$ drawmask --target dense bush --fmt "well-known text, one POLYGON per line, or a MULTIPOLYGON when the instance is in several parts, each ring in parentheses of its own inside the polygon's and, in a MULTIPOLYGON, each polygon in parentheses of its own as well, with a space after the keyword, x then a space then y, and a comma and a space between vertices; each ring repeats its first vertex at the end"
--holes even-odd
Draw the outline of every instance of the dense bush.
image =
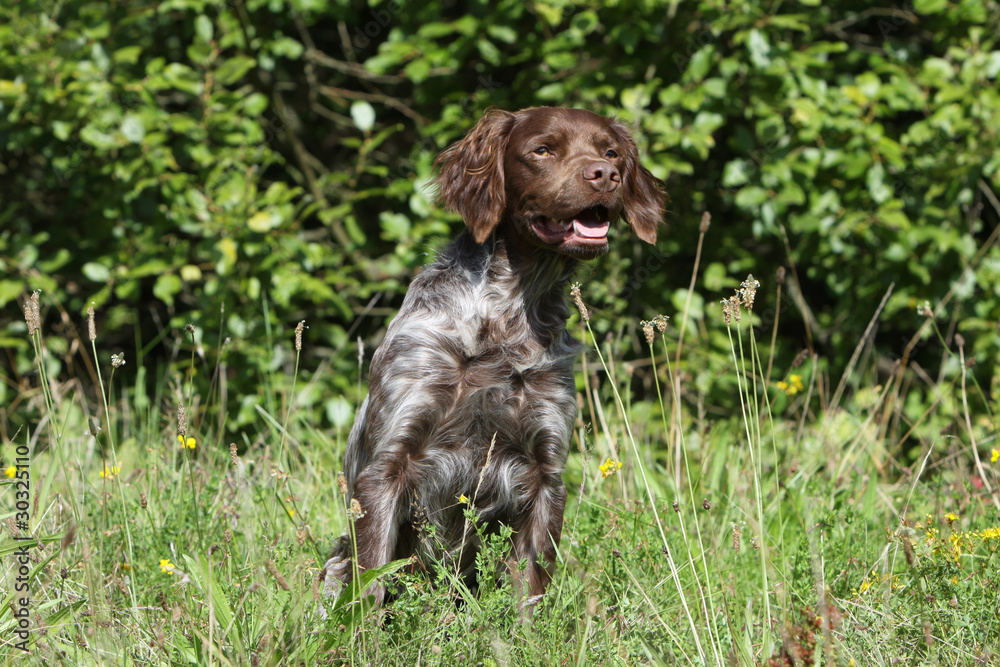
MULTIPOLYGON (((800 295, 782 316, 783 368, 802 347, 812 347, 839 375, 891 282, 895 287, 883 314, 874 351, 888 360, 899 357, 921 321, 914 306, 928 299, 965 339, 985 381, 1000 363, 1000 253, 996 246, 1000 169, 1000 8, 996 2, 930 0, 865 8, 847 1, 764 4, 707 0, 693 4, 627 0, 597 10, 584 2, 376 4, 328 0, 175 0, 153 3, 22 0, 0 6, 0 292, 2 343, 16 350, 27 346, 16 306, 29 290, 42 289, 48 324, 64 334, 59 364, 75 365, 72 325, 94 301, 103 333, 119 347, 169 360, 190 343, 181 327, 193 321, 201 348, 226 356, 236 391, 252 401, 258 390, 255 374, 289 363, 290 332, 298 320, 308 321, 305 369, 330 368, 301 399, 340 421, 339 395, 356 384, 358 335, 374 343, 413 274, 460 224, 437 207, 427 189, 436 152, 460 136, 488 106, 567 105, 618 115, 634 124, 646 162, 674 194, 658 253, 642 247, 619 229, 613 256, 588 268, 586 294, 602 312, 599 325, 635 342, 635 322, 658 311, 680 318, 703 211, 713 213, 689 333, 711 358, 714 344, 698 321, 719 311, 711 305, 750 271, 762 279, 765 312, 779 265, 790 268, 785 291, 800 295)), ((29 355, 9 355, 10 377, 0 387, 2 405, 30 366, 29 355)), ((253 416, 233 406, 232 427, 253 416)), ((772 317, 763 317, 758 331, 769 338, 772 317)))

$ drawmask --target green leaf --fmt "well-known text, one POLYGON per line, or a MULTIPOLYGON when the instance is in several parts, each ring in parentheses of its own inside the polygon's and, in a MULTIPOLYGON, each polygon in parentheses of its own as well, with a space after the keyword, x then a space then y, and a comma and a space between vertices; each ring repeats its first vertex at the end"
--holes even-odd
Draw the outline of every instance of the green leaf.
POLYGON ((134 114, 128 114, 124 119, 121 126, 121 131, 124 137, 131 143, 141 143, 145 136, 145 129, 139 117, 134 114))
POLYGON ((944 11, 948 5, 947 0, 913 0, 913 8, 916 13, 921 14, 932 14, 944 11))
POLYGON ((758 69, 762 69, 770 65, 770 59, 769 55, 771 48, 767 39, 761 31, 755 28, 750 31, 747 46, 751 60, 758 69))
POLYGON ((205 14, 201 14, 196 17, 194 24, 196 38, 206 44, 212 41, 214 33, 214 27, 211 18, 205 14))
POLYGON ((383 212, 379 217, 381 227, 383 232, 382 236, 387 240, 394 241, 402 241, 406 239, 410 233, 411 225, 410 221, 405 215, 388 212, 383 212))
POLYGON ((69 138, 73 128, 71 123, 63 121, 52 121, 52 127, 53 135, 61 141, 67 141, 69 138))
POLYGON ((507 44, 515 44, 517 40, 517 34, 514 29, 509 26, 503 25, 487 25, 487 33, 492 37, 497 40, 507 44))
POLYGON ((754 209, 767 200, 769 195, 765 189, 758 186, 749 186, 741 189, 737 194, 735 200, 736 205, 745 209, 754 209))
POLYGON ((0 306, 3 306, 17 298, 25 292, 25 286, 23 282, 18 280, 0 280, 0 306))
POLYGON ((231 86, 243 78, 246 73, 256 65, 256 60, 247 56, 235 56, 225 60, 215 71, 216 80, 221 84, 227 86, 231 86))
POLYGON ((369 132, 374 125, 375 117, 375 112, 373 107, 367 101, 359 100, 351 104, 350 113, 352 118, 357 128, 363 132, 369 132))
POLYGON ((748 183, 748 174, 755 170, 751 168, 747 162, 743 160, 732 160, 726 164, 723 170, 722 183, 723 187, 736 187, 748 183))
POLYGON ((932 85, 941 85, 949 81, 954 77, 955 71, 951 63, 943 58, 932 57, 927 59, 923 62, 922 71, 922 76, 932 85))
POLYGON ((113 55, 113 59, 116 64, 123 65, 132 65, 137 63, 142 52, 142 46, 133 45, 120 48, 114 51, 113 55))
POLYGON ((697 82, 702 81, 711 68, 715 61, 715 47, 711 44, 707 44, 696 52, 692 56, 684 73, 684 81, 697 82))
POLYGON ((109 281, 111 277, 110 270, 105 266, 97 262, 88 262, 82 266, 82 272, 90 281, 101 283, 105 283, 109 281))
POLYGON ((265 210, 256 212, 247 222, 247 225, 250 230, 259 233, 265 233, 275 228, 279 224, 280 219, 269 211, 265 210))
POLYGON ((165 303, 171 308, 174 304, 174 296, 181 291, 183 285, 181 280, 176 274, 164 274, 159 277, 154 284, 153 293, 156 297, 165 303))

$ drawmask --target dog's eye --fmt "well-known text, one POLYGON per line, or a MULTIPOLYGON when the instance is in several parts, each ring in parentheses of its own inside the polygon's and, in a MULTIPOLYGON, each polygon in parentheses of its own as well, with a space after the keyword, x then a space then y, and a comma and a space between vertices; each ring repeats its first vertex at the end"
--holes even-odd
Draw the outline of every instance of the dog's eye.
POLYGON ((606 153, 606 157, 609 159, 613 159, 619 157, 618 153, 614 150, 613 149, 609 149, 606 153))
POLYGON ((551 152, 547 146, 539 146, 533 150, 533 153, 540 156, 547 156, 551 155, 551 152))

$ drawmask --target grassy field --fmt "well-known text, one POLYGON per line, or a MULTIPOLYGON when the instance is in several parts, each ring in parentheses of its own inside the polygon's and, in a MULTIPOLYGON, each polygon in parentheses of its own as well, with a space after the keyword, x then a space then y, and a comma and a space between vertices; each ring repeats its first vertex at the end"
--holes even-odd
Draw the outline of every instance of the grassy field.
MULTIPOLYGON (((902 363, 881 370, 865 338, 843 378, 828 378, 820 359, 805 353, 792 368, 774 368, 769 327, 760 341, 750 326, 753 281, 701 321, 686 313, 645 323, 650 353, 643 359, 617 359, 615 337, 595 339, 586 322, 573 327, 590 347, 578 376, 581 412, 565 479, 570 493, 555 580, 529 621, 518 612, 505 577, 491 577, 506 550, 501 536, 481 557, 484 585, 478 596, 464 595, 444 565, 437 567, 437 584, 399 562, 382 573, 400 593, 389 607, 372 611, 349 589, 320 619, 321 567, 332 539, 348 528, 350 503, 336 488, 347 430, 319 431, 295 399, 311 386, 300 377, 298 343, 291 327, 276 346, 296 359, 293 372, 258 370, 267 398, 255 405, 258 430, 233 437, 219 418, 229 403, 222 356, 192 354, 183 374, 138 365, 103 348, 99 330, 78 338, 92 367, 78 378, 51 378, 37 297, 27 303, 27 325, 37 370, 10 409, 42 416, 3 442, 0 496, 3 612, 0 616, 0 656, 16 664, 383 665, 685 665, 1000 665, 1000 552, 998 425, 989 401, 968 372, 960 338, 953 343, 935 379, 902 363), (730 350, 728 362, 705 352, 712 339, 730 350), (707 401, 721 386, 733 400, 724 407, 707 401), (654 400, 631 399, 641 385, 654 400)), ((938 336, 932 312, 923 327, 938 336)), ((468 506, 470 529, 476 529, 475 507, 468 506)))

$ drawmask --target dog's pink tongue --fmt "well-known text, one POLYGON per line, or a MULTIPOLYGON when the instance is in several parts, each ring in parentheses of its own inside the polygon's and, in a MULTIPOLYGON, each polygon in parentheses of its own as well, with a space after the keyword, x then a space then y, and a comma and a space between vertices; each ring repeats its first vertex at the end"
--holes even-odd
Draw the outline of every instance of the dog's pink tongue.
POLYGON ((594 224, 584 223, 574 219, 575 230, 578 235, 587 238, 606 238, 609 227, 609 223, 605 222, 594 224))
POLYGON ((574 230, 577 235, 587 238, 602 238, 606 237, 610 225, 609 221, 599 221, 596 216, 589 212, 573 220, 574 230))

